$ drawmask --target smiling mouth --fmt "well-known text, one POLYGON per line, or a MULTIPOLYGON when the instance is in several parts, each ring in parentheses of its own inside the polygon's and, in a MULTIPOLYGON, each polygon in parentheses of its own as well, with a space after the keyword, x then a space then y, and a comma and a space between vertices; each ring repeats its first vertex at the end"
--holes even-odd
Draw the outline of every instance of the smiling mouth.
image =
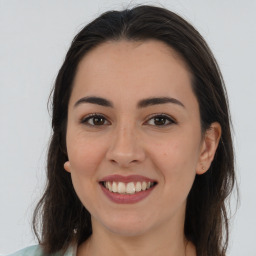
POLYGON ((153 187, 158 183, 154 182, 144 181, 140 182, 140 181, 135 182, 131 182, 127 183, 115 181, 103 181, 99 183, 108 190, 113 193, 122 194, 134 194, 139 193, 143 191, 145 191, 153 187))

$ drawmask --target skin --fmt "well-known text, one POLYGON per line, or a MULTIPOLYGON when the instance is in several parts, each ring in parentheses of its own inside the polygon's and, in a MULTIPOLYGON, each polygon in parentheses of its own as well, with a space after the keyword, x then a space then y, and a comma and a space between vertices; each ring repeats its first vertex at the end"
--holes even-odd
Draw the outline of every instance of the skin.
POLYGON ((78 256, 89 255, 134 255, 152 255, 171 256, 196 255, 195 248, 192 243, 186 241, 183 231, 184 227, 186 199, 194 181, 196 174, 203 174, 209 167, 214 157, 221 133, 221 129, 219 123, 213 123, 206 133, 202 135, 198 102, 192 90, 191 83, 191 76, 185 64, 175 51, 161 42, 153 40, 142 42, 121 41, 103 43, 88 53, 79 64, 69 104, 66 141, 69 161, 64 164, 65 171, 70 172, 75 191, 83 204, 92 215, 93 235, 78 248, 78 256), (111 201, 105 196, 100 187, 98 181, 104 177, 113 174, 119 174, 125 176, 136 174, 156 180, 157 184, 148 197, 141 201, 133 204, 118 204, 111 201), (169 103, 159 104, 138 108, 137 103, 143 99, 154 97, 169 97, 177 100, 183 104, 169 103), (82 97, 97 96, 112 102, 113 108, 91 103, 83 103, 75 105, 82 97), (88 114, 99 113, 104 120, 99 124, 93 118, 87 119, 88 114), (170 119, 165 118, 163 124, 159 125, 154 117, 162 113, 170 119))

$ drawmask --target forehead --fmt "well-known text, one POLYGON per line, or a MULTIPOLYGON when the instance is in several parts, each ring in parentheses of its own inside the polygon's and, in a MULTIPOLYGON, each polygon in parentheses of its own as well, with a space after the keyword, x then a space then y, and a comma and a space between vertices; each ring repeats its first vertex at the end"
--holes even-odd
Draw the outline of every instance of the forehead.
POLYGON ((170 47, 161 41, 153 40, 135 42, 133 41, 119 40, 121 41, 111 41, 103 43, 87 53, 79 63, 77 73, 74 82, 74 86, 71 98, 76 98, 88 95, 94 95, 105 97, 107 96, 117 100, 130 98, 135 100, 141 98, 159 96, 169 96, 178 98, 188 94, 188 92, 193 94, 191 84, 191 75, 185 63, 179 55, 170 47))

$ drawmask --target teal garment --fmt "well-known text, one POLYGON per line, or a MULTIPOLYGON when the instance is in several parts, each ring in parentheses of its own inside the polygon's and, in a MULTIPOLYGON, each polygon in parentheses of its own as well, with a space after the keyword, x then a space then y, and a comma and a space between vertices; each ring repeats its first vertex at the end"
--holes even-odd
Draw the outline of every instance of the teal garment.
MULTIPOLYGON (((42 251, 39 245, 33 245, 20 250, 14 253, 5 256, 61 256, 61 254, 60 253, 56 253, 49 255, 45 255, 42 251)), ((64 256, 76 256, 77 247, 69 247, 64 256)))

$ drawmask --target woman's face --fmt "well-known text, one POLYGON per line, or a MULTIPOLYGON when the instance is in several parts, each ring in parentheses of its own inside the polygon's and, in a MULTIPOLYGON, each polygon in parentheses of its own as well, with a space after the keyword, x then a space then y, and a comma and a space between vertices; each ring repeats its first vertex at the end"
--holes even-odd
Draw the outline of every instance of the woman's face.
POLYGON ((131 236, 153 231, 160 228, 177 227, 183 227, 185 211, 186 199, 194 180, 196 173, 201 167, 201 157, 205 148, 201 133, 199 109, 198 103, 191 87, 191 77, 184 63, 174 50, 159 41, 132 42, 124 41, 107 42, 90 51, 81 61, 78 68, 69 104, 66 141, 69 161, 65 165, 65 169, 71 173, 72 181, 77 194, 83 204, 91 214, 93 228, 99 228, 123 235, 131 236))

